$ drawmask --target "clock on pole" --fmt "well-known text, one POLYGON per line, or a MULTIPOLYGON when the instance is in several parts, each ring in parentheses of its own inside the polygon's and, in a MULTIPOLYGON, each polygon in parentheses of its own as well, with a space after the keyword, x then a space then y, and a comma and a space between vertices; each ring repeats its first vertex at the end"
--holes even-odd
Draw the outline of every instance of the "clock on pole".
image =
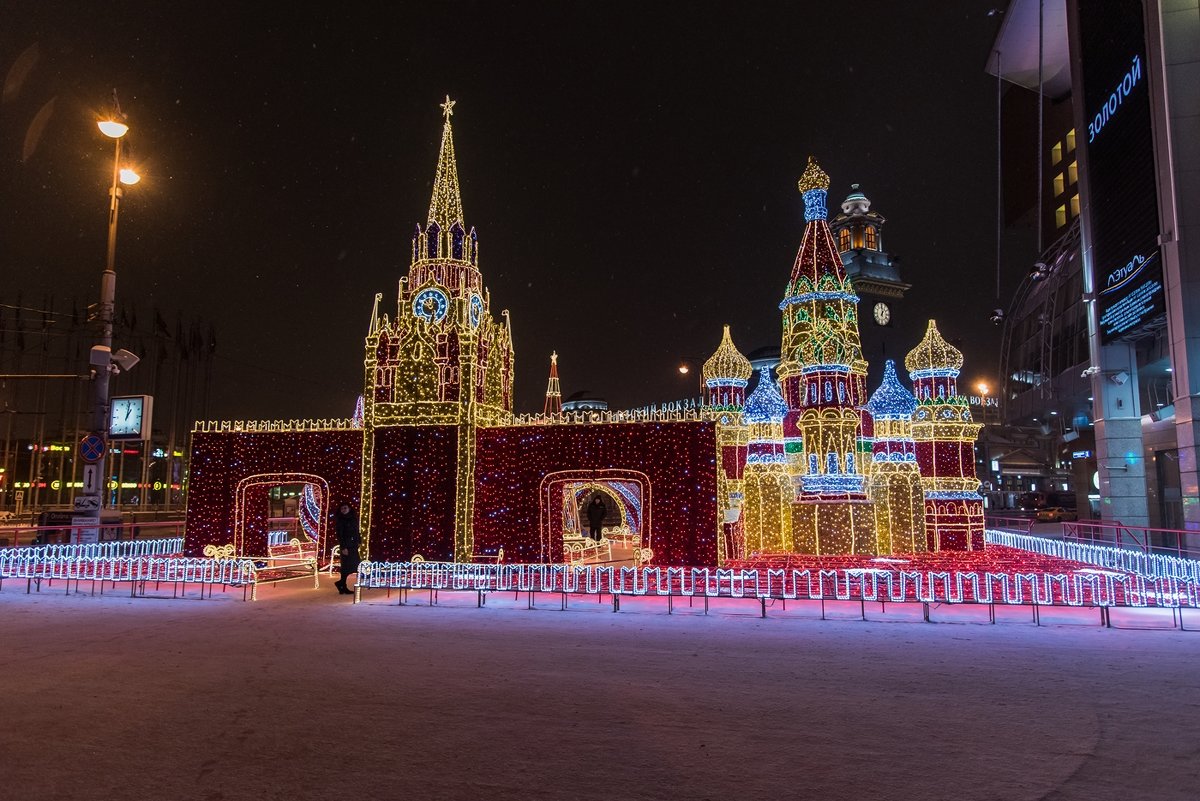
POLYGON ((109 416, 108 435, 109 440, 148 440, 151 434, 153 397, 149 395, 136 395, 132 396, 116 396, 111 399, 109 416))

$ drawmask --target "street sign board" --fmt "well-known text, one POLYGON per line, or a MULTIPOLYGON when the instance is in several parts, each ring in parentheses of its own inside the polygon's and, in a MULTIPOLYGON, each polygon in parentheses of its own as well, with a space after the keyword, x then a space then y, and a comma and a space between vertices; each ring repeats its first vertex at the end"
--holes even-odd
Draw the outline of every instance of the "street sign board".
POLYGON ((101 499, 99 495, 81 495, 74 498, 74 510, 79 513, 99 512, 101 504, 101 499))
POLYGON ((81 441, 79 448, 81 458, 87 462, 97 462, 103 457, 105 446, 103 438, 97 434, 87 434, 81 441))
POLYGON ((83 493, 86 495, 93 495, 99 498, 102 491, 99 465, 93 463, 83 465, 82 476, 81 480, 83 493))
POLYGON ((100 541, 99 517, 93 514, 83 516, 72 516, 71 523, 73 530, 72 541, 76 543, 96 543, 100 541))

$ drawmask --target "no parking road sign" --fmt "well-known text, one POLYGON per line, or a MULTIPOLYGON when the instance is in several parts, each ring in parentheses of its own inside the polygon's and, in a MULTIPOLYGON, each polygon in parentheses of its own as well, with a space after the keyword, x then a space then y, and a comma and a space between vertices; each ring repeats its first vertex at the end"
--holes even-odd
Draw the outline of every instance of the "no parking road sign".
POLYGON ((87 462, 91 463, 98 462, 103 456, 105 447, 103 438, 97 434, 92 433, 85 436, 81 441, 79 448, 81 458, 87 462))

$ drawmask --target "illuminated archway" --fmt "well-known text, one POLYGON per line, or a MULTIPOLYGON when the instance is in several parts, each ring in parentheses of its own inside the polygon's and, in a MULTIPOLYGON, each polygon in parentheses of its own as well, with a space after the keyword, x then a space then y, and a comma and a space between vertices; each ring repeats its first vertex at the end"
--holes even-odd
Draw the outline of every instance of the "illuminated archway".
MULTIPOLYGON (((246 555, 246 544, 250 505, 256 501, 260 491, 276 486, 292 484, 301 484, 313 487, 312 498, 317 510, 312 516, 315 520, 315 554, 323 553, 329 516, 330 486, 322 476, 306 473, 281 472, 257 474, 241 479, 236 486, 233 534, 233 543, 236 555, 246 555)), ((261 549, 249 555, 259 556, 268 554, 267 532, 263 527, 261 549)))
POLYGON ((540 562, 563 562, 564 538, 575 532, 572 528, 580 526, 579 511, 581 501, 599 491, 613 502, 620 513, 621 528, 630 532, 630 545, 635 551, 635 560, 646 562, 653 558, 650 511, 651 487, 649 476, 642 471, 623 469, 571 470, 548 473, 543 477, 539 487, 540 527, 540 562))

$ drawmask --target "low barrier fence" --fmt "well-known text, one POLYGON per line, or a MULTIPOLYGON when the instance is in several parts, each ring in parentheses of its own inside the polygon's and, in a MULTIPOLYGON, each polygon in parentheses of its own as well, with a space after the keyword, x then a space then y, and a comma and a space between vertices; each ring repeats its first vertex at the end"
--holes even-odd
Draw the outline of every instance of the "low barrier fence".
POLYGON ((0 559, 3 555, 17 554, 47 558, 101 558, 155 556, 163 556, 182 553, 183 547, 183 537, 171 537, 162 539, 140 540, 127 540, 97 543, 59 544, 19 547, 0 550, 0 559))
MULTIPOLYGON (((200 585, 202 597, 216 586, 248 589, 250 600, 257 600, 257 587, 261 584, 308 578, 312 579, 314 588, 320 586, 317 561, 310 557, 191 557, 150 553, 120 553, 98 554, 56 553, 53 549, 64 549, 69 546, 48 546, 41 548, 0 549, 0 587, 5 579, 25 579, 28 592, 36 581, 39 591, 41 582, 65 581, 69 593, 71 581, 87 581, 100 583, 101 593, 105 582, 131 584, 130 595, 144 594, 148 583, 182 585, 186 595, 188 583, 200 585)), ((144 543, 109 543, 104 545, 149 545, 144 543)))
POLYGON ((150 521, 146 522, 106 522, 84 525, 18 525, 0 526, 0 549, 19 547, 37 547, 50 544, 83 544, 81 540, 89 537, 98 543, 154 539, 183 539, 184 521, 150 521))
POLYGON ((997 573, 981 571, 920 571, 882 568, 816 569, 603 567, 534 564, 382 563, 363 561, 359 567, 356 601, 366 589, 577 594, 819 601, 825 600, 911 603, 1045 605, 1104 607, 1122 606, 1171 608, 1200 607, 1200 585, 1166 576, 1157 578, 1103 571, 1052 574, 1040 572, 997 573))
POLYGON ((1114 547, 1068 540, 1060 540, 993 530, 985 531, 985 539, 988 544, 1002 545, 1041 554, 1095 565, 1113 570, 1131 573, 1149 579, 1169 578, 1200 586, 1200 561, 1173 556, 1150 553, 1139 549, 1114 547))

